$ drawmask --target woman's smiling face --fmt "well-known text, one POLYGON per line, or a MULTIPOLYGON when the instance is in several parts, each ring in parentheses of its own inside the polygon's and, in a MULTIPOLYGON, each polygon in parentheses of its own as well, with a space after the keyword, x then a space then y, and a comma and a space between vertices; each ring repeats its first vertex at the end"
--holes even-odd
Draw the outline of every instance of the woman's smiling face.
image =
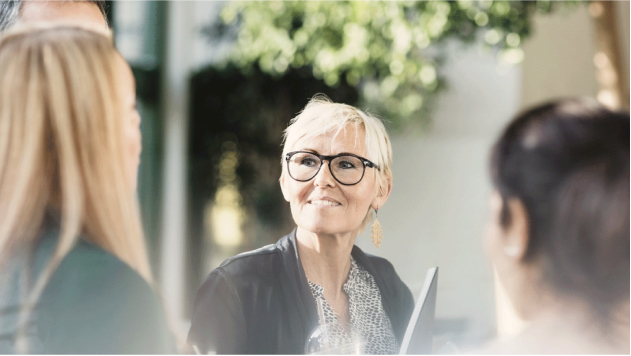
MULTIPOLYGON (((342 185, 332 176, 329 168, 328 161, 324 161, 317 175, 311 180, 304 182, 297 181, 289 176, 286 165, 284 165, 281 181, 281 187, 285 198, 290 204, 293 219, 300 228, 318 234, 340 234, 358 231, 366 215, 371 207, 378 208, 376 177, 376 168, 367 168, 362 180, 354 185, 342 185)), ((336 155, 342 153, 350 153, 372 160, 367 154, 365 143, 365 131, 363 127, 355 124, 349 124, 336 135, 332 132, 310 139, 299 139, 293 146, 291 151, 308 151, 323 155, 336 155)))

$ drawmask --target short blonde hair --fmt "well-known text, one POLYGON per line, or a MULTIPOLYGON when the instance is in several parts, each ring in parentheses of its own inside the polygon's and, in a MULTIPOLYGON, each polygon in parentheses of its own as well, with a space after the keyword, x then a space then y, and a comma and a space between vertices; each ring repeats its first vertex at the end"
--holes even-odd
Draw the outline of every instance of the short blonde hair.
MULTIPOLYGON (((375 170, 378 195, 385 195, 387 182, 392 180, 392 150, 390 140, 385 127, 380 119, 352 106, 333 102, 326 96, 320 93, 312 98, 306 106, 297 116, 292 119, 283 136, 283 150, 280 163, 285 167, 285 156, 294 146, 299 139, 311 139, 335 131, 335 137, 349 125, 354 124, 356 130, 363 128, 365 132, 365 142, 367 158, 376 164, 380 169, 375 170)), ((372 219, 372 209, 369 209, 360 228, 360 233, 372 219)))

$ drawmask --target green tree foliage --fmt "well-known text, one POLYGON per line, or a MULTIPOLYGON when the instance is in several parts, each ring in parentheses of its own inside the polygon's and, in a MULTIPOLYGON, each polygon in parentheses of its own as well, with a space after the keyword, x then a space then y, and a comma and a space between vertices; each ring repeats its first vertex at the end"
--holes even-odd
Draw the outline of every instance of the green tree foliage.
POLYGON ((441 71, 441 50, 432 50, 447 39, 453 38, 468 42, 480 39, 487 45, 496 49, 502 60, 511 63, 518 63, 524 57, 519 44, 532 33, 532 16, 538 12, 546 13, 563 4, 546 1, 435 1, 422 2, 408 1, 289 1, 259 2, 230 2, 222 9, 220 26, 213 33, 226 33, 231 28, 235 34, 235 47, 230 60, 246 74, 256 65, 265 73, 275 76, 282 76, 291 68, 310 68, 315 78, 324 80, 327 85, 335 87, 343 80, 359 89, 361 102, 387 116, 395 127, 404 127, 407 121, 421 122, 426 119, 435 94, 445 85, 441 71))

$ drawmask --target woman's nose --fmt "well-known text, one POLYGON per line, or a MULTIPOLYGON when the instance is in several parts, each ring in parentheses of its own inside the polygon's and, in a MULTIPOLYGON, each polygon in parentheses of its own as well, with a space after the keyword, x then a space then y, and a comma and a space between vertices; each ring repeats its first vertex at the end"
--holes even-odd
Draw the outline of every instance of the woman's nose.
POLYGON ((314 183, 318 186, 333 186, 337 183, 336 182, 335 178, 333 177, 329 167, 328 162, 323 162, 320 170, 316 175, 314 178, 314 183))

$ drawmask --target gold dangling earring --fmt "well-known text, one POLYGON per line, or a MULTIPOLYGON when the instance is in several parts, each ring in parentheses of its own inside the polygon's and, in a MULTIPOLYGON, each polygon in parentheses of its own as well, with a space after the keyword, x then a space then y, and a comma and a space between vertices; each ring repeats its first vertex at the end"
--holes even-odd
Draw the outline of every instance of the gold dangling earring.
POLYGON ((378 248, 380 247, 382 239, 383 238, 381 225, 377 219, 378 210, 376 208, 375 212, 376 212, 375 220, 371 228, 371 238, 374 245, 378 248))

